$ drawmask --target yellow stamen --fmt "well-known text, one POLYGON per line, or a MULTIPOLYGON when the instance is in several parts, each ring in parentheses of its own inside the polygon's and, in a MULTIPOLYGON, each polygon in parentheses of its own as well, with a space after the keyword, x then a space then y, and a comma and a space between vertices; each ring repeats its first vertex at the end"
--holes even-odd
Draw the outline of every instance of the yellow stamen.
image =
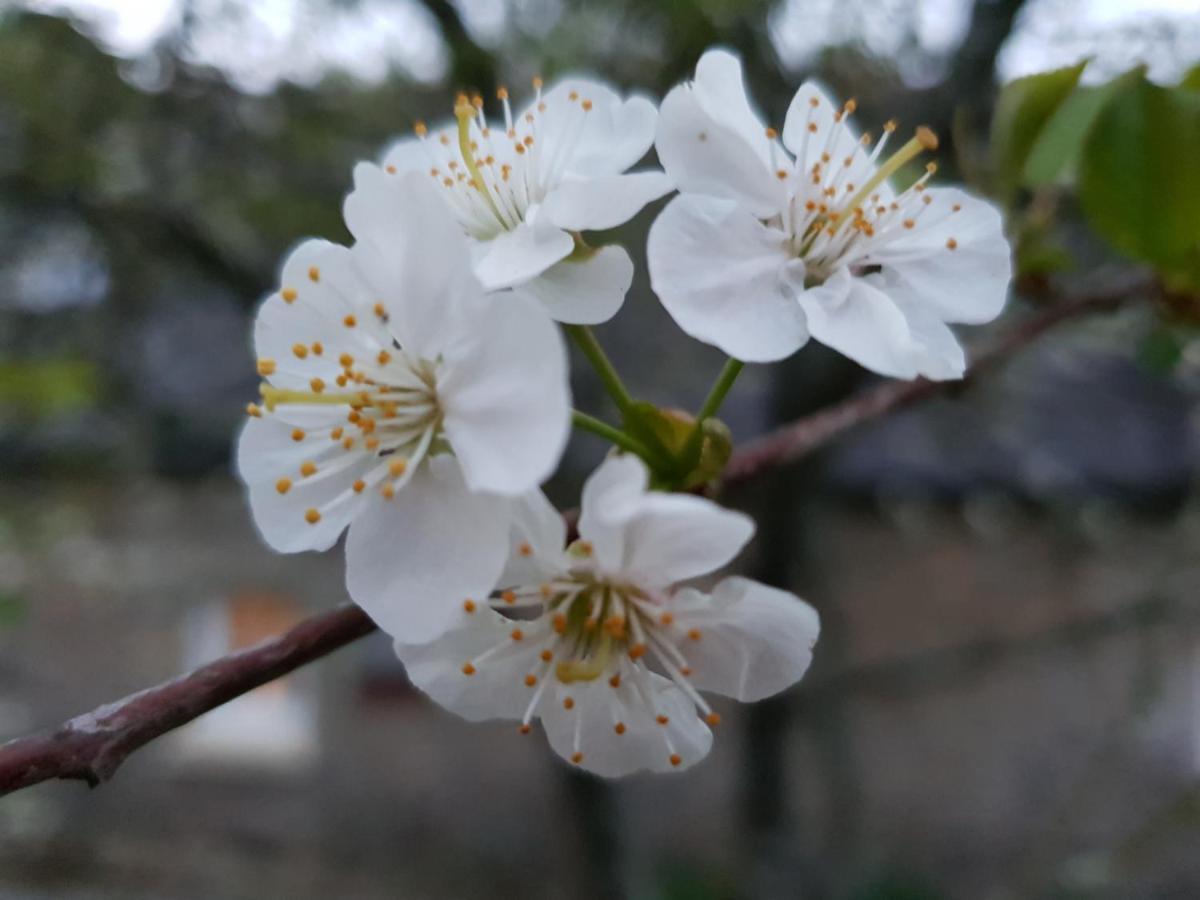
POLYGON ((503 221, 497 207, 491 196, 475 161, 474 154, 471 148, 471 141, 469 129, 470 123, 477 114, 475 107, 464 97, 460 97, 454 108, 454 112, 458 122, 458 133, 460 153, 475 185, 498 220, 503 221))
POLYGON ((358 394, 344 394, 294 390, 278 388, 265 383, 260 385, 260 394, 268 411, 273 411, 278 404, 338 404, 349 403, 358 399, 358 394))
POLYGON ((930 152, 937 149, 938 140, 935 134, 925 126, 917 128, 914 136, 885 162, 833 219, 832 227, 836 230, 847 216, 877 187, 904 165, 923 152, 930 152))

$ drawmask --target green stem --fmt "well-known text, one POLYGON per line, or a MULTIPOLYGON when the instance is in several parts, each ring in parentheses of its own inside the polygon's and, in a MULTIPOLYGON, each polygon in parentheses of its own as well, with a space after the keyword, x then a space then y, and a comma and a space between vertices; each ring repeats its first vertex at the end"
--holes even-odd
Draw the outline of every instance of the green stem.
POLYGON ((703 441, 703 422, 718 412, 723 402, 744 366, 743 362, 732 357, 727 360, 714 383, 697 414, 695 425, 680 455, 680 460, 687 466, 694 465, 703 441))
POLYGON ((726 362, 697 414, 697 427, 706 419, 713 416, 718 412, 723 402, 744 366, 744 362, 730 357, 726 362))
POLYGON ((663 461, 660 454, 656 453, 647 446, 623 431, 597 418, 576 410, 572 414, 573 425, 581 430, 590 432, 607 440, 616 446, 635 454, 655 467, 661 466, 663 461))
POLYGON ((628 414, 632 408, 634 400, 623 383, 618 373, 589 327, 582 325, 566 325, 565 329, 580 348, 599 376, 605 388, 623 415, 628 414))

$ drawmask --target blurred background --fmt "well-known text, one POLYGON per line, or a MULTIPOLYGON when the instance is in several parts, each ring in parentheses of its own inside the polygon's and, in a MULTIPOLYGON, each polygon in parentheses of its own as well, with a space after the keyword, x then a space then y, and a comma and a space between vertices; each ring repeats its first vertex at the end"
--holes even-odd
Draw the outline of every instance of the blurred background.
MULTIPOLYGON (((1061 328, 979 383, 852 433, 827 451, 729 498, 758 516, 761 534, 739 567, 807 596, 824 618, 815 667, 799 689, 754 707, 726 708, 711 758, 683 774, 605 783, 573 773, 508 723, 467 726, 409 688, 385 641, 377 635, 211 714, 141 752, 103 789, 49 783, 0 800, 0 898, 553 898, 927 900, 950 898, 1194 898, 1200 895, 1200 500, 1200 339, 1193 324, 1137 307, 1061 328)), ((1172 84, 1200 59, 1200 3, 1195 0, 326 0, 12 0, 0 4, 0 739, 46 726, 265 637, 343 599, 341 552, 280 558, 261 545, 228 464, 233 437, 256 385, 247 332, 286 248, 308 234, 347 241, 339 212, 355 160, 372 157, 416 120, 448 118, 456 88, 522 90, 531 76, 583 71, 662 96, 714 42, 739 50, 760 107, 778 125, 797 84, 812 75, 857 101, 864 129, 893 117, 940 132, 942 175, 996 194, 988 131, 999 85, 1021 75, 1092 58, 1084 80, 1103 81, 1141 62, 1155 81, 1172 84)), ((641 251, 654 208, 612 236, 635 251, 640 275, 620 317, 597 330, 637 392, 655 402, 696 407, 722 360, 675 330, 647 287, 641 251)), ((748 369, 723 414, 742 438, 851 394, 870 379, 814 343, 786 365, 748 369)), ((1132 269, 1088 233, 1068 198, 1047 225, 1073 262, 1053 283, 1073 289, 1109 283, 1132 269)), ((580 435, 550 493, 566 506, 604 447, 580 435)), ((982 344, 1048 302, 1045 289, 1016 297, 1002 322, 964 336, 982 344)), ((577 366, 577 407, 609 415, 598 386, 577 366)), ((1022 228, 1045 195, 1007 200, 1022 228)))

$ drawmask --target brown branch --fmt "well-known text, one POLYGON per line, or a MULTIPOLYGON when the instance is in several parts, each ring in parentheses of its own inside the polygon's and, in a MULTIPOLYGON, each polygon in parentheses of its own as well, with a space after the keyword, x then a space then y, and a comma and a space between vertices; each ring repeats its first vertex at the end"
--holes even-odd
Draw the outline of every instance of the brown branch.
MULTIPOLYGON (((377 626, 356 606, 346 605, 309 618, 286 633, 261 644, 217 660, 176 679, 109 704, 71 720, 54 730, 15 740, 0 747, 0 795, 52 779, 83 780, 94 786, 109 779, 130 754, 158 737, 235 698, 372 632, 377 626)), ((782 466, 811 452, 858 425, 960 384, 919 381, 908 383, 886 383, 755 440, 734 455, 726 472, 726 483, 741 482, 762 471, 782 466)), ((1116 306, 1146 294, 1154 285, 1143 279, 1053 306, 1033 316, 977 358, 969 373, 970 378, 1002 361, 1057 324, 1116 306)))
POLYGON ((1029 318, 996 343, 977 354, 965 378, 960 381, 937 382, 924 379, 912 381, 888 381, 744 444, 732 457, 722 477, 727 485, 746 481, 764 470, 777 468, 806 456, 857 426, 943 392, 957 390, 1008 358, 1044 333, 1062 322, 1117 307, 1154 289, 1154 282, 1147 278, 1138 278, 1081 297, 1056 304, 1029 318))
POLYGON ((292 671, 372 632, 376 626, 357 606, 347 605, 308 618, 287 632, 258 645, 224 657, 173 680, 129 696, 72 719, 55 730, 15 740, 0 747, 0 795, 54 778, 82 780, 94 786, 111 778, 126 757, 154 739, 247 692, 292 671))

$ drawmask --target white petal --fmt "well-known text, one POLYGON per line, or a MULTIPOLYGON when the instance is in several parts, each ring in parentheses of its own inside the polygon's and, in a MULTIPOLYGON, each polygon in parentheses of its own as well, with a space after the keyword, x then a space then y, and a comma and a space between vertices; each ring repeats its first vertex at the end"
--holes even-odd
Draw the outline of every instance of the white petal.
POLYGON ((556 225, 530 217, 513 229, 501 232, 493 238, 473 244, 472 251, 475 273, 487 290, 497 290, 523 283, 541 274, 571 253, 574 248, 574 238, 556 225))
POLYGON ((345 219, 357 242, 352 249, 354 263, 371 292, 372 302, 382 302, 389 317, 388 329, 407 353, 435 360, 459 327, 459 299, 481 291, 464 260, 468 258, 468 245, 462 230, 428 177, 416 173, 391 175, 374 165, 362 163, 355 167, 355 188, 345 201, 345 219))
POLYGON ((512 507, 512 522, 510 530, 510 553, 507 565, 498 582, 497 587, 511 587, 535 585, 553 579, 565 570, 563 555, 566 540, 566 525, 561 514, 555 509, 541 490, 533 490, 514 499, 512 507))
POLYGON ((557 263, 537 277, 516 287, 514 291, 533 298, 540 303, 553 320, 569 324, 597 324, 611 319, 621 307, 633 279, 634 267, 628 253, 619 246, 609 245, 600 248, 589 258, 577 261, 569 258, 557 263))
POLYGON ((609 85, 590 79, 571 77, 558 81, 542 95, 543 111, 534 104, 526 109, 519 120, 532 112, 538 119, 538 139, 542 146, 542 159, 553 159, 562 173, 586 176, 613 175, 624 171, 643 158, 653 142, 657 112, 653 102, 638 95, 623 100, 609 85), (590 109, 584 109, 583 101, 590 102, 590 109))
MULTIPOLYGON (((815 82, 807 82, 798 89, 789 106, 782 135, 784 144, 796 156, 796 169, 804 174, 812 171, 814 165, 825 162, 823 156, 836 161, 839 168, 845 170, 839 177, 842 183, 863 185, 876 172, 876 166, 869 162, 869 156, 859 139, 859 134, 844 117, 840 122, 834 118, 841 108, 815 82), (816 125, 816 131, 809 130, 811 125, 816 125), (849 166, 844 165, 847 158, 851 161, 849 166)), ((881 202, 890 202, 894 193, 886 182, 879 185, 873 193, 878 194, 881 202)), ((891 149, 898 149, 899 143, 891 149)))
POLYGON ((612 572, 619 571, 625 559, 625 524, 648 487, 648 470, 642 461, 630 455, 609 455, 587 479, 583 487, 578 528, 580 536, 592 544, 594 556, 601 568, 612 572))
POLYGON ((760 218, 767 218, 778 213, 786 199, 783 189, 769 166, 765 164, 750 142, 759 139, 766 140, 761 129, 751 135, 735 131, 706 112, 691 87, 682 85, 673 89, 664 100, 660 110, 655 142, 660 162, 668 176, 682 193, 697 193, 734 200, 760 218))
POLYGON ((424 141, 417 137, 408 137, 395 141, 384 153, 382 165, 387 174, 402 174, 412 172, 427 173, 431 167, 439 164, 424 145, 424 141))
POLYGON ((924 193, 933 200, 922 212, 916 227, 884 242, 862 259, 863 264, 880 264, 890 280, 902 283, 913 298, 931 310, 944 322, 976 324, 991 321, 1003 310, 1012 276, 1011 252, 1004 235, 1001 215, 992 205, 954 188, 934 188, 924 193))
POLYGON ((464 476, 472 490, 484 490, 514 496, 536 487, 554 472, 569 434, 571 405, 565 347, 557 328, 534 301, 515 294, 485 298, 473 307, 469 327, 454 344, 446 348, 438 384, 445 432, 462 466, 464 476))
POLYGON ((351 526, 346 543, 346 573, 348 593, 381 628, 397 640, 407 643, 420 643, 438 638, 459 619, 464 599, 485 597, 493 588, 507 558, 510 501, 492 495, 472 493, 466 488, 456 460, 443 454, 423 465, 393 500, 371 503, 351 526))
POLYGON ((769 143, 766 138, 766 126, 759 114, 753 109, 744 85, 741 62, 737 55, 720 48, 704 52, 697 64, 692 90, 703 111, 716 122, 728 128, 746 141, 769 171, 770 163, 769 143))
POLYGON ((352 484, 372 466, 372 460, 367 454, 346 452, 338 442, 330 440, 326 429, 316 432, 306 432, 300 441, 294 439, 295 427, 269 414, 248 419, 239 437, 237 452, 239 474, 249 487, 249 500, 254 520, 265 541, 279 553, 329 549, 348 524, 361 510, 366 500, 352 490, 352 484), (310 462, 316 466, 316 473, 304 476, 300 466, 310 462), (308 521, 307 514, 310 509, 318 510, 320 517, 316 522, 308 521), (286 480, 286 490, 280 492, 281 478, 286 480))
POLYGON ((807 316, 807 323, 813 338, 840 352, 870 370, 889 377, 912 378, 917 374, 911 351, 912 341, 907 321, 894 302, 878 287, 879 283, 875 276, 854 277, 843 267, 822 285, 799 293, 798 299, 807 316))
POLYGON ((636 510, 626 521, 624 571, 648 585, 667 585, 713 572, 731 561, 754 535, 754 521, 745 514, 724 508, 707 499, 688 495, 651 492, 639 499, 636 510))
POLYGON ((933 380, 950 380, 962 378, 967 367, 964 351, 951 329, 926 306, 908 296, 903 289, 886 288, 887 292, 906 318, 910 334, 912 360, 918 374, 933 380))
POLYGON ((345 352, 359 359, 373 357, 382 348, 391 346, 390 337, 379 321, 370 313, 369 292, 354 268, 350 250, 323 240, 307 240, 296 247, 284 262, 279 290, 267 297, 259 309, 254 323, 254 342, 257 359, 274 362, 274 372, 266 379, 277 387, 309 390, 312 379, 319 378, 332 389, 336 378, 343 371, 338 359, 345 352), (344 324, 349 314, 357 327, 349 328, 344 324))
POLYGON ((680 591, 669 606, 681 633, 696 629, 700 640, 682 639, 679 645, 692 671, 689 680, 699 689, 724 694, 745 702, 756 701, 780 692, 801 679, 810 663, 821 625, 815 609, 793 594, 745 578, 729 577, 718 584, 710 597, 691 589, 680 591))
POLYGON ((649 235, 647 254, 652 287, 678 325, 692 337, 716 346, 737 359, 754 362, 774 361, 789 356, 805 343, 808 336, 804 315, 793 296, 783 290, 781 283, 789 258, 784 249, 784 234, 761 224, 751 213, 730 201, 687 194, 673 199, 655 221, 649 235))
POLYGON ((723 508, 705 498, 644 490, 648 476, 643 462, 631 456, 608 458, 585 484, 579 528, 581 537, 591 541, 598 564, 611 572, 618 572, 649 586, 664 586, 711 572, 732 561, 754 534, 754 523, 747 515, 723 508))
POLYGON ((445 708, 471 721, 480 721, 496 718, 520 719, 531 699, 531 690, 524 682, 524 676, 538 668, 537 654, 540 647, 531 640, 516 642, 509 637, 515 624, 481 603, 472 614, 464 614, 458 624, 436 641, 422 644, 395 643, 395 649, 412 683, 445 708), (474 666, 474 674, 468 675, 463 671, 464 665, 496 647, 502 648, 474 666))
POLYGON ((665 173, 654 171, 565 180, 549 193, 541 206, 541 214, 558 227, 571 231, 602 230, 614 228, 630 220, 647 204, 663 196, 673 188, 665 173))
POLYGON ((605 777, 618 777, 642 770, 662 772, 683 770, 705 757, 711 748, 712 734, 698 717, 692 703, 681 690, 665 678, 643 670, 640 677, 647 696, 638 691, 631 663, 622 658, 620 664, 621 681, 615 690, 609 682, 607 675, 589 682, 578 682, 568 685, 557 683, 553 702, 543 704, 541 716, 550 745, 560 756, 584 769, 605 777), (657 715, 667 716, 667 725, 661 725, 655 720, 657 715), (670 759, 678 753, 679 763, 675 766, 670 759), (617 723, 624 724, 623 734, 617 731, 617 723), (568 696, 571 701, 569 710, 566 703, 568 696))

